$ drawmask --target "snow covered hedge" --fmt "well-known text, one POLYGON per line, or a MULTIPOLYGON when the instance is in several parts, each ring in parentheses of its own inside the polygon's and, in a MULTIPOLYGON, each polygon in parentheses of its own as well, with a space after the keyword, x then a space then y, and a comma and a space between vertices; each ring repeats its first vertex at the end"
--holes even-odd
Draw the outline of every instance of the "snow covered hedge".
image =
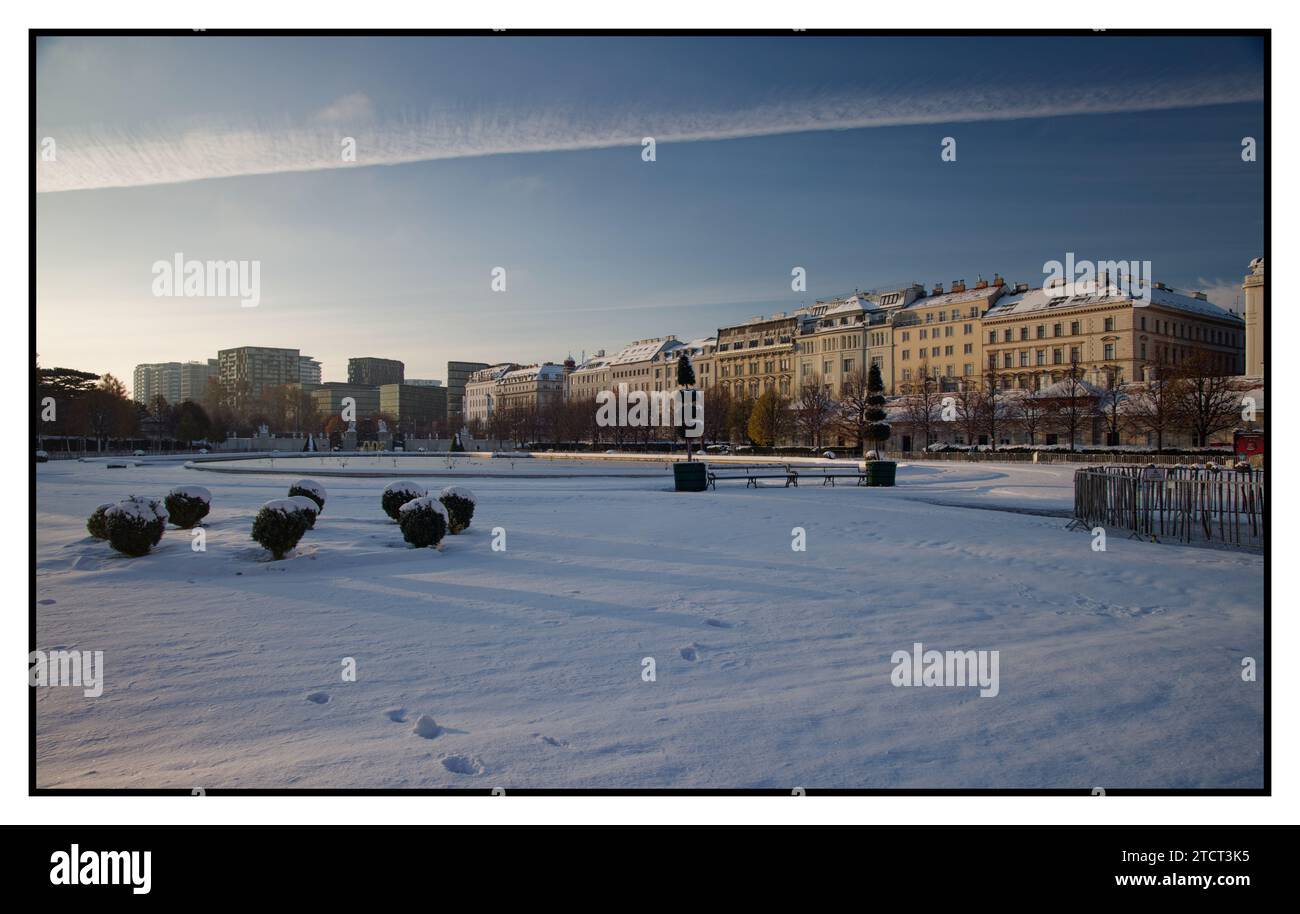
POLYGON ((255 517, 251 537, 273 554, 275 559, 282 559, 287 552, 294 548, 311 524, 309 513, 293 500, 286 498, 266 502, 255 517))
POLYGON ((463 487, 450 486, 442 489, 439 495, 439 500, 446 511, 448 517, 449 533, 458 534, 470 526, 476 503, 475 497, 471 491, 463 487))
POLYGON ((110 545, 117 551, 130 556, 143 556, 160 542, 168 516, 161 504, 155 499, 131 496, 104 510, 105 527, 110 545))
POLYGON ((112 507, 112 503, 106 503, 98 506, 89 517, 87 523, 87 529, 91 536, 97 539, 106 540, 108 536, 105 513, 108 508, 112 507))
POLYGON ((181 528, 192 528, 202 520, 210 511, 211 494, 206 488, 198 486, 180 486, 172 489, 165 499, 165 507, 172 523, 181 528))
POLYGON ((289 486, 288 497, 299 496, 304 496, 313 500, 318 505, 318 513, 323 510, 326 499, 326 491, 321 485, 310 479, 302 479, 289 486))
POLYGON ((405 540, 416 548, 437 547, 445 535, 449 526, 447 511, 439 501, 427 495, 408 500, 402 504, 398 512, 398 521, 405 540))
POLYGON ((294 503, 299 506, 304 513, 308 516, 308 529, 313 529, 317 516, 320 512, 320 507, 318 503, 310 497, 303 495, 295 495, 289 497, 287 500, 294 503))
POLYGON ((387 485, 381 497, 381 503, 384 510, 393 521, 399 521, 399 513, 402 506, 413 499, 427 496, 427 491, 416 483, 408 480, 400 480, 387 485))

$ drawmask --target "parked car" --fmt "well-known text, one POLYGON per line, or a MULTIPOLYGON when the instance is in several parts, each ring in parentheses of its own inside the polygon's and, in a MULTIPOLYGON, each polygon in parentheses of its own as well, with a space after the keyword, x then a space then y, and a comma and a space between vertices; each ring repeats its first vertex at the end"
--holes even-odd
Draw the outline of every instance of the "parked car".
POLYGON ((133 456, 138 457, 142 457, 146 456, 145 451, 137 449, 133 451, 133 456))
POLYGON ((41 449, 35 450, 35 461, 39 463, 48 462, 48 453, 41 449))

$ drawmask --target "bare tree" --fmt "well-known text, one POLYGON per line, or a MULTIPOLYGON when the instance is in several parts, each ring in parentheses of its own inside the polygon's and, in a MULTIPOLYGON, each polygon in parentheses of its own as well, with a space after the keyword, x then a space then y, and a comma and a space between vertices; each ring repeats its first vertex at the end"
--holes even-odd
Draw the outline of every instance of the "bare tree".
POLYGON ((1074 451, 1079 431, 1097 414, 1097 395, 1094 388, 1083 380, 1083 369, 1076 363, 1072 363, 1064 378, 1044 391, 1040 391, 1039 396, 1046 406, 1050 422, 1067 436, 1069 450, 1074 451))
POLYGON ((911 384, 909 393, 903 398, 903 420, 912 432, 913 436, 922 438, 924 442, 922 449, 928 448, 933 442, 935 428, 939 420, 942 397, 938 389, 938 379, 931 377, 924 362, 920 367, 918 380, 911 384))
POLYGON ((1191 433, 1194 446, 1205 446, 1214 434, 1233 427, 1240 421, 1243 395, 1248 387, 1238 380, 1223 373, 1207 352, 1197 349, 1181 366, 1180 376, 1175 385, 1173 409, 1176 424, 1191 433))
POLYGON ((822 385, 819 377, 814 376, 800 386, 798 396, 794 403, 795 426, 800 435, 813 447, 818 448, 822 446, 823 433, 833 422, 836 411, 836 404, 822 385))
POLYGON ((1157 450, 1163 448, 1165 435, 1174 431, 1177 414, 1178 392, 1178 379, 1173 367, 1165 363, 1153 363, 1147 379, 1130 399, 1129 414, 1134 425, 1154 436, 1157 450))
POLYGON ((842 382, 835 416, 836 426, 840 433, 852 439, 855 448, 860 451, 864 450, 867 436, 872 421, 869 417, 872 407, 870 401, 869 376, 861 370, 850 373, 842 382))

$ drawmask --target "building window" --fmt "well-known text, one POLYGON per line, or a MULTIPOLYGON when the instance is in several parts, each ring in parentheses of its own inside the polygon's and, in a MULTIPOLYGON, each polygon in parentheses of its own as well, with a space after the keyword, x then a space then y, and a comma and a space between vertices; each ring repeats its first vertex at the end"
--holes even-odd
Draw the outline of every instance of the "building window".
POLYGON ((1104 320, 1103 330, 1107 332, 1113 332, 1115 328, 1115 321, 1114 317, 1106 317, 1104 320))
POLYGON ((1080 321, 1072 321, 1070 327, 1070 335, 1078 335, 1080 332, 1080 321))
POLYGON ((1113 361, 1115 358, 1115 345, 1112 343, 1105 343, 1103 349, 1103 359, 1107 361, 1113 361))
POLYGON ((1058 337, 1062 336, 1062 323, 1055 323, 1053 326, 1053 336, 1058 337))

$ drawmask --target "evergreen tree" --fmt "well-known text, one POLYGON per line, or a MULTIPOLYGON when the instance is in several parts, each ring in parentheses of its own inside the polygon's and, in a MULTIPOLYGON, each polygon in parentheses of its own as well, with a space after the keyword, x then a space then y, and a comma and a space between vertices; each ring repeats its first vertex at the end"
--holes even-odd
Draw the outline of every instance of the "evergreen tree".
POLYGON ((872 363, 868 378, 868 410, 865 417, 869 423, 865 437, 873 443, 878 451, 881 443, 887 440, 891 433, 891 426, 884 421, 887 415, 884 409, 886 401, 883 395, 884 387, 879 365, 872 363))
POLYGON ((687 406, 694 403, 694 398, 693 388, 696 380, 694 371, 685 349, 679 355, 676 370, 676 380, 682 399, 682 425, 680 429, 680 433, 687 443, 687 462, 691 461, 693 457, 693 440, 686 435, 687 427, 687 406))

